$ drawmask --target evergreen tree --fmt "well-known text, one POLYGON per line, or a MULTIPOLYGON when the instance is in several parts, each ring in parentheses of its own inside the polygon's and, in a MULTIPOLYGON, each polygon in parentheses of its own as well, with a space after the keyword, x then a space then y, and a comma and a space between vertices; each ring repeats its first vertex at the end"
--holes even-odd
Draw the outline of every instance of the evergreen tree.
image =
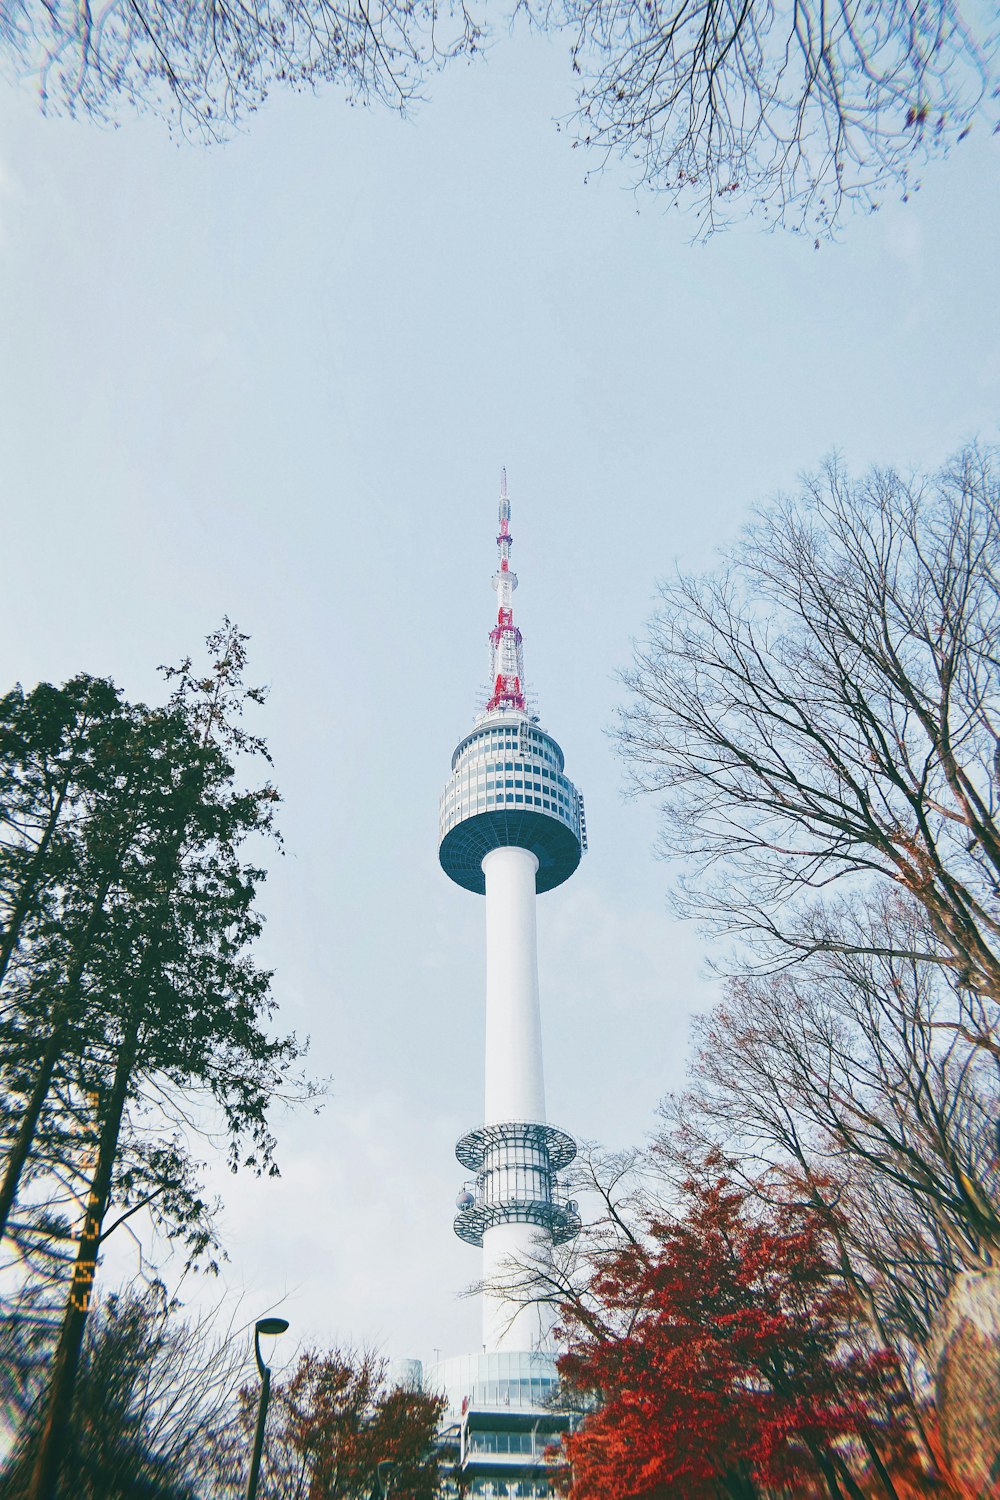
MULTIPOLYGON (((209 640, 214 660, 208 674, 193 676, 190 661, 170 673, 175 689, 164 709, 127 704, 111 689, 92 756, 82 756, 59 822, 65 838, 50 837, 48 863, 9 882, 8 934, 16 911, 24 910, 4 986, 4 1082, 21 1108, 11 1111, 3 1187, 6 1204, 24 1203, 29 1213, 53 1181, 71 1186, 81 1205, 66 1303, 53 1359, 29 1488, 33 1500, 52 1500, 57 1491, 59 1458, 68 1440, 74 1391, 101 1245, 117 1226, 143 1210, 194 1259, 210 1255, 214 1244, 210 1207, 201 1196, 186 1139, 188 1119, 207 1109, 222 1113, 231 1166, 276 1171, 266 1108, 302 1051, 295 1039, 270 1037, 271 974, 254 963, 251 950, 262 923, 253 903, 265 871, 243 854, 247 840, 272 837, 276 793, 269 781, 248 790, 237 778, 237 759, 268 752, 240 723, 244 706, 262 693, 244 687, 245 638, 228 623, 209 640)), ((40 828, 48 792, 44 777, 19 774, 12 745, 7 775, 40 828)))

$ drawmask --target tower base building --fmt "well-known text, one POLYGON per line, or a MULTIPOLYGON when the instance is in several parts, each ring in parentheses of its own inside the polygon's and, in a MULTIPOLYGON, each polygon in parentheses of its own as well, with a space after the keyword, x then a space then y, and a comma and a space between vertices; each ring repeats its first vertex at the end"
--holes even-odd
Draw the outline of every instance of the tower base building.
POLYGON ((427 1367, 425 1389, 446 1393, 448 1405, 442 1430, 442 1442, 461 1473, 466 1494, 498 1500, 539 1500, 552 1494, 546 1450, 557 1443, 568 1425, 568 1418, 558 1410, 556 1364, 551 1353, 532 1351, 458 1356, 427 1367))

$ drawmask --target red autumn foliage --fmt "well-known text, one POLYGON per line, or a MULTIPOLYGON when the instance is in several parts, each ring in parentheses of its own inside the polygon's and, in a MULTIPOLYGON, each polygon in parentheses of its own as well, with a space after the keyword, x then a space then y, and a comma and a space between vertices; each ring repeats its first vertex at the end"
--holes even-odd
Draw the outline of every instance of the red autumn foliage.
POLYGON ((591 1284, 597 1315, 580 1304, 563 1309, 569 1346, 559 1365, 563 1379, 597 1406, 565 1441, 564 1484, 572 1500, 699 1500, 727 1495, 739 1500, 768 1491, 797 1497, 911 1493, 904 1482, 896 1490, 889 1474, 911 1467, 912 1458, 894 1355, 872 1346, 857 1329, 851 1293, 834 1273, 827 1255, 827 1230, 811 1208, 791 1203, 765 1209, 725 1179, 687 1183, 683 1218, 650 1226, 651 1249, 637 1245, 617 1253, 597 1272, 591 1284))
MULTIPOLYGON (((262 1491, 272 1500, 367 1500, 380 1491, 376 1472, 381 1461, 391 1462, 393 1500, 436 1500, 444 1475, 435 1440, 444 1398, 389 1384, 385 1361, 370 1351, 335 1350, 325 1353, 306 1350, 273 1392, 262 1491)), ((248 1426, 253 1421, 256 1392, 247 1392, 246 1411, 248 1426)))

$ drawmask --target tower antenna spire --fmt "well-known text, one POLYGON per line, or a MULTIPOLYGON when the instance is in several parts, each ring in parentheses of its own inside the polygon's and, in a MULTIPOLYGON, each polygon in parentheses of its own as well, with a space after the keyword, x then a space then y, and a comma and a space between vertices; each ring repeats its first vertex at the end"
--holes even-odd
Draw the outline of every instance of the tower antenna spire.
POLYGON ((512 594, 517 585, 517 576, 510 567, 510 553, 513 541, 510 531, 510 504, 505 466, 501 472, 497 543, 499 563, 493 582, 498 598, 497 621, 490 634, 491 651, 490 690, 487 712, 502 709, 525 712, 525 703, 522 635, 513 620, 512 594))

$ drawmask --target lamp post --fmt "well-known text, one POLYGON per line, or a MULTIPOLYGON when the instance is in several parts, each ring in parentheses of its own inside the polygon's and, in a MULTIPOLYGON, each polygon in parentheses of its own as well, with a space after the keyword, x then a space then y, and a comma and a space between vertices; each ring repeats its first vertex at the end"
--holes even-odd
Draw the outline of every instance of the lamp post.
POLYGON ((384 1460, 377 1463, 376 1474, 379 1490, 379 1500, 386 1500, 389 1495, 390 1485, 394 1473, 395 1465, 393 1460, 384 1460))
POLYGON ((285 1319, 275 1317, 258 1320, 255 1325, 254 1349, 256 1361, 261 1377, 261 1389, 251 1464, 245 1500, 255 1500, 259 1476, 270 1387, 270 1368, 263 1363, 260 1346, 260 1335, 275 1336, 287 1331, 289 1324, 285 1319))

